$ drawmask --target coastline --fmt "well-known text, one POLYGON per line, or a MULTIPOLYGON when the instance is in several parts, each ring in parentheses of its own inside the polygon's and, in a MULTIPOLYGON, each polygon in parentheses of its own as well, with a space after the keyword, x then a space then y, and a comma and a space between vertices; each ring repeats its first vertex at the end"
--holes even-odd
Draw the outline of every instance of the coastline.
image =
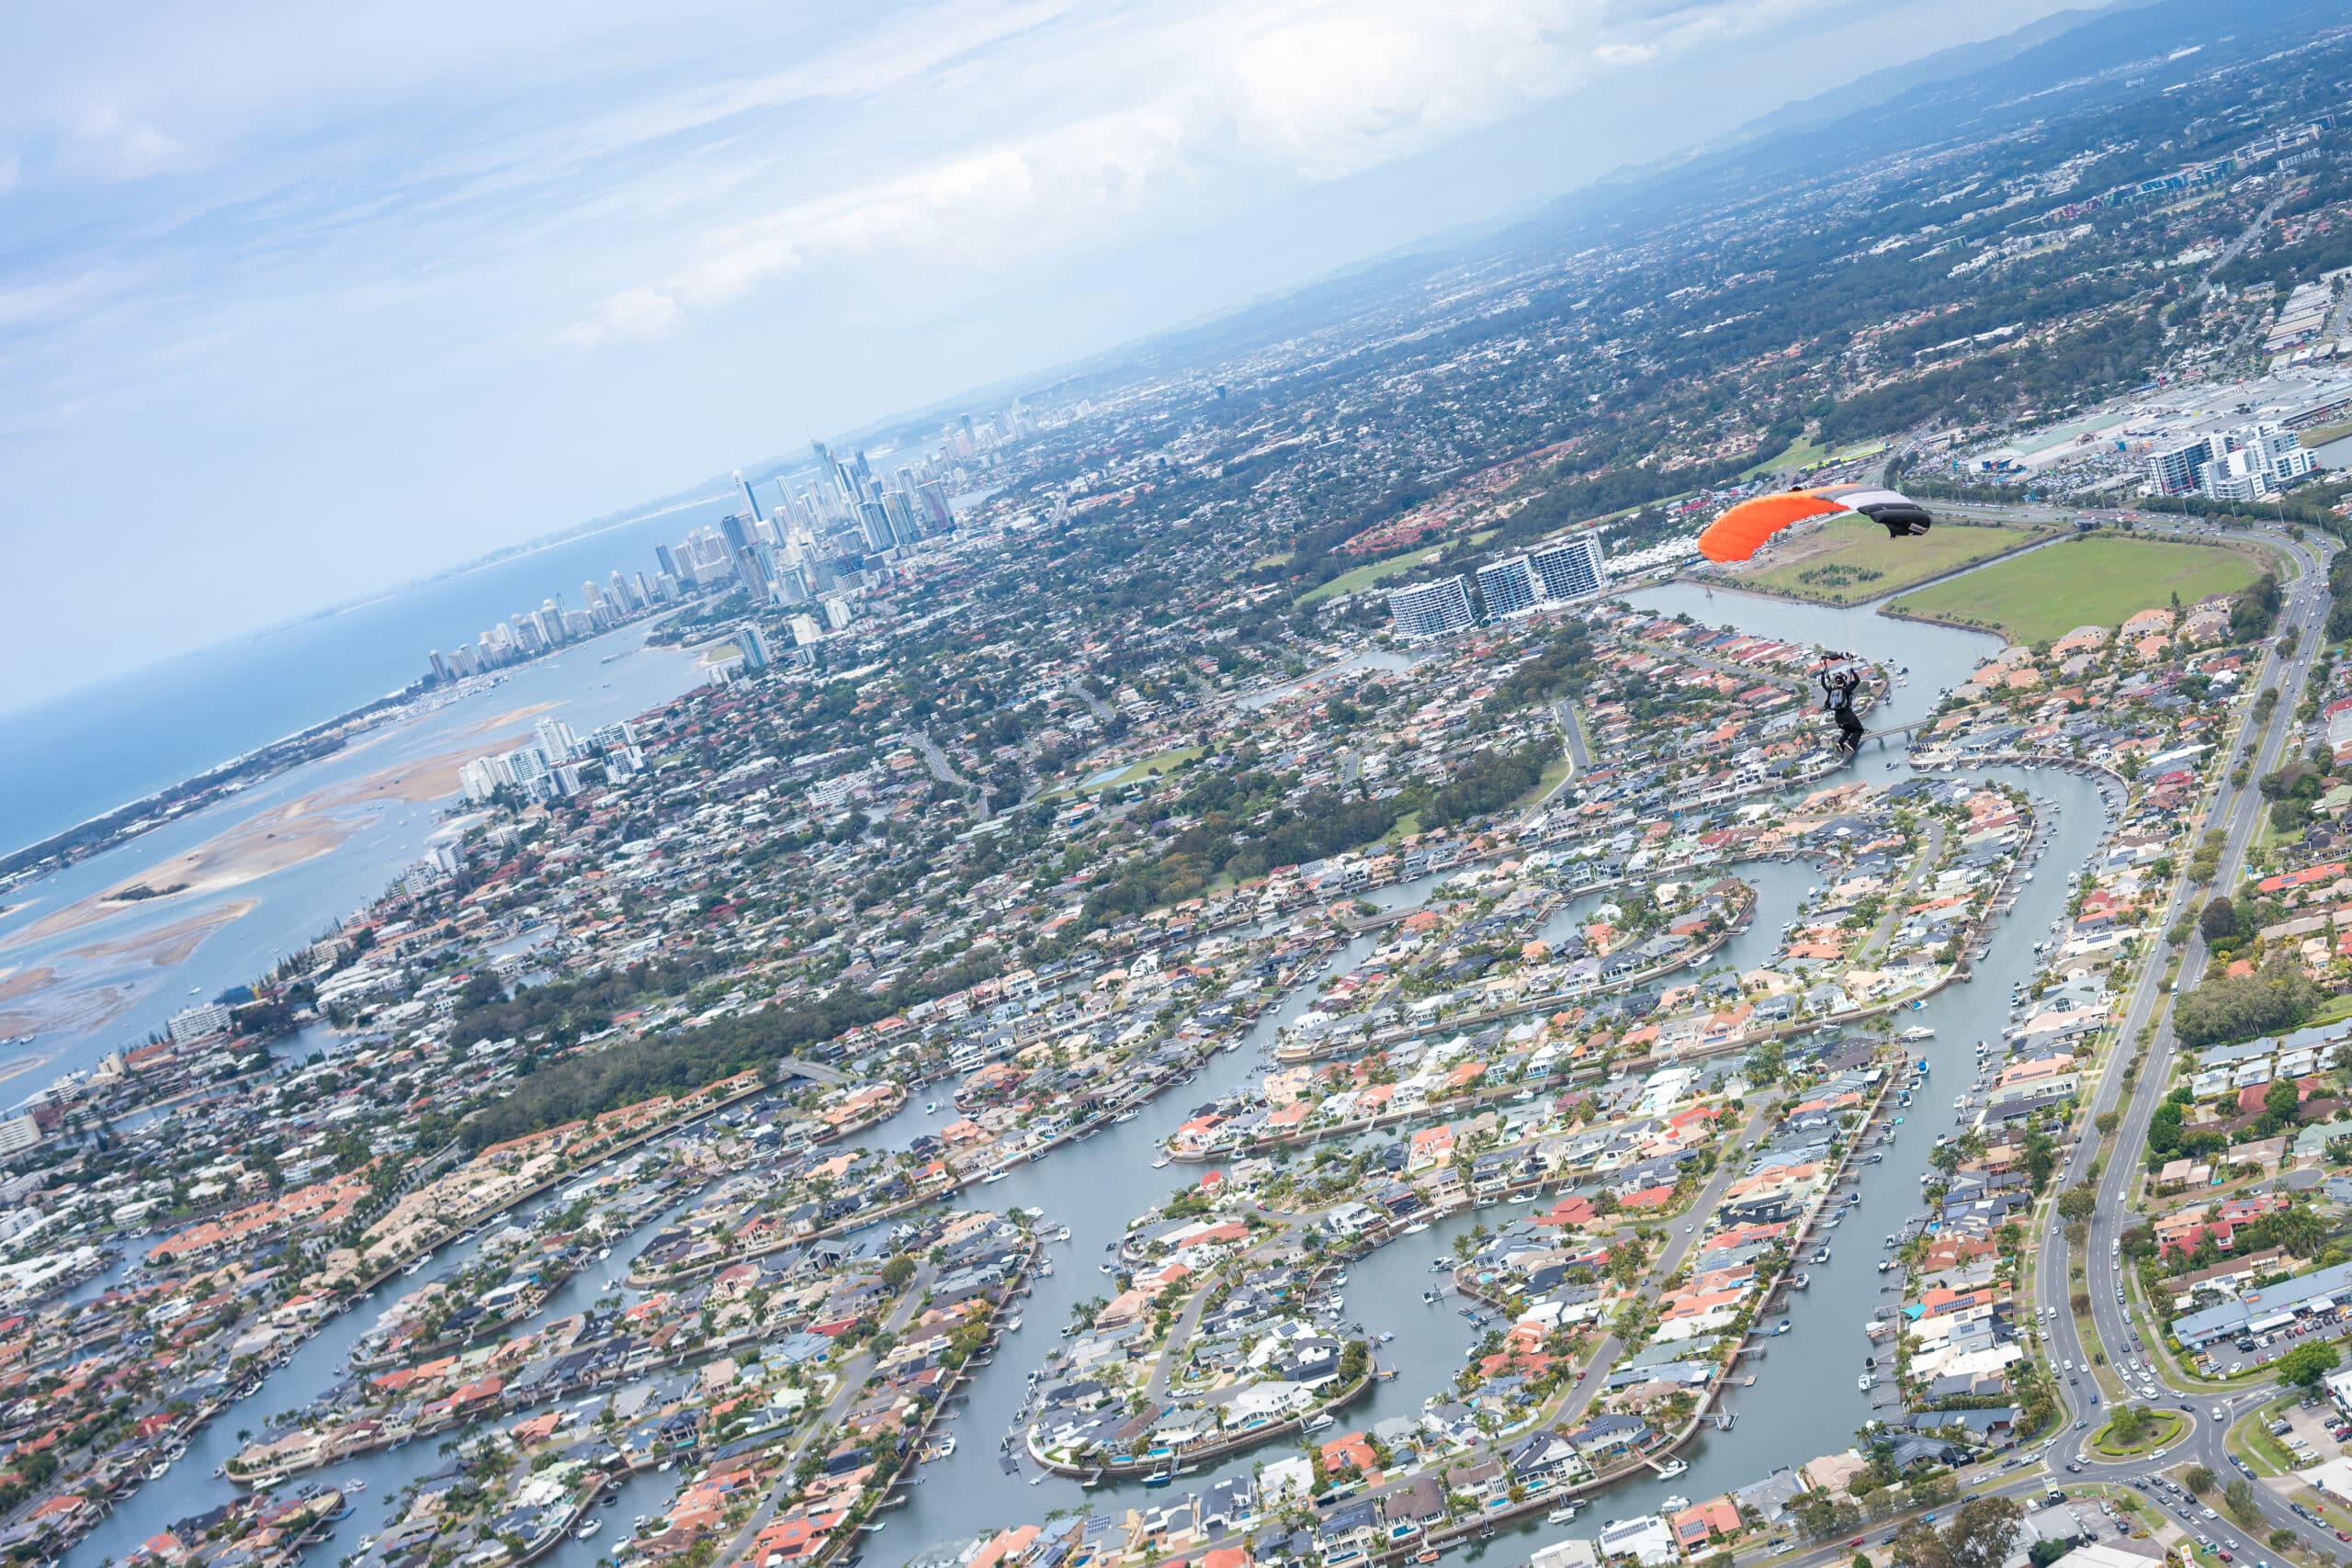
MULTIPOLYGON (((300 727, 48 834, 0 850, 0 890, 29 885, 63 869, 108 852, 228 796, 231 785, 246 790, 307 763, 349 751, 379 738, 374 732, 425 716, 441 706, 481 694, 563 653, 589 649, 617 634, 656 628, 673 613, 666 606, 662 611, 640 615, 589 638, 546 650, 484 674, 441 685, 424 678, 300 727)), ((518 717, 554 705, 536 703, 510 711, 518 717)))
MULTIPOLYGON (((0 953, 29 945, 139 909, 167 907, 234 888, 339 849, 362 826, 350 813, 390 803, 418 805, 443 799, 456 792, 458 770, 467 758, 520 738, 512 734, 498 740, 474 743, 384 767, 359 778, 328 785, 233 826, 168 859, 156 862, 0 938, 0 953), (134 896, 130 890, 143 886, 157 891, 134 896)), ((75 949, 68 956, 108 956, 115 951, 102 942, 75 949)), ((216 920, 234 919, 253 908, 248 900, 234 913, 216 920)))

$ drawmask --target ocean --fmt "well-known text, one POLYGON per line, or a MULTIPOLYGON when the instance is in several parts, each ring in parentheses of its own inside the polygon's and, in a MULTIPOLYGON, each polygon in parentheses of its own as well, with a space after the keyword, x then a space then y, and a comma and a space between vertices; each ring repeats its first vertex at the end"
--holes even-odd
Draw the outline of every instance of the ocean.
MULTIPOLYGON (((541 710, 584 730, 658 706, 703 682, 696 654, 643 646, 651 623, 643 621, 511 671, 498 682, 412 721, 370 733, 336 755, 298 767, 6 896, 0 918, 0 1037, 30 1034, 30 1043, 0 1050, 0 1107, 17 1101, 66 1070, 91 1066, 109 1049, 137 1043, 192 1002, 252 980, 374 898, 425 853, 450 801, 365 795, 365 784, 410 764, 518 743, 541 710), (341 840, 325 852, 217 887, 114 908, 96 921, 35 933, 46 918, 229 833, 257 840, 281 825, 259 819, 293 803, 323 801, 341 840)), ((0 721, 0 842, 20 846, 400 688, 424 668, 427 649, 471 640, 484 626, 560 592, 576 607, 582 581, 655 567, 652 548, 732 509, 724 497, 393 593, 355 608, 191 656, 0 721)))
POLYGON ((654 572, 654 544, 674 541, 737 508, 733 492, 440 579, 336 612, 192 653, 35 706, 0 715, 0 853, 20 848, 405 686, 426 671, 428 650, 469 643, 488 626, 557 593, 577 609, 584 579, 603 584, 612 570, 654 572))

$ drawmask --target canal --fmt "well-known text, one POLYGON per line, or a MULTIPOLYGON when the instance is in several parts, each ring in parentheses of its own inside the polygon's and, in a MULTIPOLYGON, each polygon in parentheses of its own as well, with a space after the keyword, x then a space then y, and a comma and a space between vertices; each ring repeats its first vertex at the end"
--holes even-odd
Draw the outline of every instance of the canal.
MULTIPOLYGON (((1626 1483, 1573 1526, 1523 1525, 1497 1542, 1515 1558, 1542 1541, 1592 1533, 1592 1519, 1654 1508, 1668 1492, 1707 1497, 1848 1445, 1866 1420, 1887 1414, 1855 1381, 1869 1348, 1861 1326, 1892 1298, 1875 1270, 1883 1237, 1914 1216, 1933 1137, 1959 1125, 1951 1103, 1973 1072, 1973 1042, 2003 1032, 2009 984, 2030 974, 2033 943, 2063 910, 2073 872, 2094 852, 2106 828, 2101 795, 2092 782, 2064 772, 1991 769, 1982 775, 2019 784, 2033 795, 2045 832, 2037 877, 1998 930, 1973 984, 1951 987, 1904 1019, 1937 1031, 1922 1049, 1934 1067, 1883 1165, 1867 1168, 1860 1206, 1831 1236, 1831 1258, 1786 1309, 1795 1326, 1742 1370, 1758 1380, 1724 1399, 1736 1424, 1689 1447, 1690 1472, 1670 1484, 1626 1483)), ((1098 1267, 1130 1221, 1193 1176, 1183 1166, 1150 1168, 1159 1144, 1204 1103, 1254 1080, 1280 1028, 1307 1008, 1320 986, 1298 987, 1254 1023, 1239 1049, 1213 1056, 1198 1078, 1160 1094, 1136 1120, 1018 1168, 970 1205, 1038 1207, 1074 1239, 1047 1248, 1054 1274, 1035 1280, 1019 1333, 1007 1335, 944 1429, 958 1438, 955 1455, 928 1465, 868 1553, 896 1563, 931 1547, 1062 1508, 1120 1512, 1145 1497, 1139 1483, 1087 1490, 1056 1476, 1029 1486, 1000 1467, 999 1444, 1076 1303, 1112 1291, 1098 1267)), ((1921 717, 1996 644, 1982 635, 1885 619, 1870 607, 1838 610, 1672 585, 1634 595, 1642 607, 1770 637, 1836 647, 1909 675, 1871 718, 1875 728, 1921 717)), ((1459 1234, 1512 1213, 1465 1212, 1351 1265, 1345 1316, 1393 1339, 1377 1351, 1400 1374, 1350 1410, 1346 1428, 1409 1415, 1453 1378, 1480 1330, 1450 1300, 1426 1307, 1420 1298, 1459 1234)), ((157 1529, 225 1501, 232 1489, 210 1474, 265 1413, 298 1408, 334 1383, 338 1365, 377 1314, 366 1306, 330 1325, 240 1407, 213 1421, 164 1481, 152 1483, 68 1555, 73 1568, 120 1559, 157 1529)), ((1805 863, 1772 862, 1725 866, 1758 889, 1754 920, 1704 967, 1744 970, 1766 962, 1819 872, 1805 863)), ((367 1482, 339 1544, 378 1530, 399 1489, 445 1461, 431 1445, 361 1456, 320 1480, 367 1482)), ((614 1248, 613 1262, 568 1284, 539 1315, 553 1316, 621 1287, 608 1281, 667 1213, 614 1248)), ((684 1472, 633 1479, 616 1511, 616 1524, 661 1510, 684 1472)), ((859 1142, 899 1148, 938 1122, 922 1114, 922 1093, 859 1142)), ((1910 772, 1902 741, 1866 744, 1856 777, 1890 784, 1910 772)), ((1292 1450, 1278 1441, 1183 1478, 1193 1492, 1292 1450)), ((1419 903, 1440 879, 1432 876, 1368 895, 1385 909, 1419 903)), ((566 1568, 590 1568, 609 1542, 566 1543, 547 1560, 566 1568)), ((1329 975, 1346 974, 1377 942, 1367 934, 1335 953, 1329 975)), ((1555 919, 1577 918, 1596 900, 1585 896, 1555 919)))
MULTIPOLYGON (((1198 1078, 1163 1092, 1136 1120, 1021 1168, 990 1190, 970 1189, 961 1201, 970 1206, 1045 1208, 1050 1220, 1071 1226, 1073 1244, 1051 1248, 1057 1274, 1039 1280, 1023 1333, 1008 1337, 990 1373, 975 1380, 976 1398, 1000 1401, 980 1406, 1001 1426, 1009 1419, 1028 1366, 1040 1362, 1072 1304, 1109 1283, 1093 1267, 1130 1218, 1182 1179, 1182 1168, 1150 1170, 1151 1150, 1200 1103, 1251 1081, 1282 1025, 1298 1017, 1325 984, 1369 953, 1376 939, 1367 934, 1346 944, 1321 982, 1295 987, 1247 1030, 1240 1049, 1213 1055, 1198 1078)), ((302 1408, 335 1385, 352 1348, 401 1292, 464 1264, 481 1242, 443 1249, 418 1276, 390 1280, 306 1343, 254 1393, 209 1422, 164 1479, 148 1483, 65 1555, 67 1568, 120 1561, 157 1530, 229 1501, 239 1490, 213 1472, 272 1416, 302 1408)), ((447 1462, 436 1439, 362 1455, 294 1483, 365 1483, 330 1551, 347 1551, 361 1536, 380 1532, 400 1490, 447 1462)), ((692 1207, 688 1193, 612 1247, 610 1260, 568 1280, 528 1321, 533 1326, 615 1294, 632 1303, 641 1296, 620 1281, 628 1259, 656 1233, 692 1207)), ((993 1465, 993 1438, 963 1446, 951 1461, 924 1467, 918 1499, 966 1497, 959 1513, 984 1521, 979 1497, 1005 1498, 1001 1478, 987 1492, 993 1465)), ((661 1511, 686 1473, 646 1472, 629 1481, 614 1512, 617 1523, 661 1511)), ((902 1111, 856 1140, 869 1147, 902 1148, 940 1121, 922 1114, 918 1092, 902 1111)), ((568 1568, 590 1568, 624 1531, 591 1542, 567 1541, 541 1561, 568 1568)), ((1419 903, 1442 878, 1435 874, 1366 894, 1384 910, 1419 903)), ((98 1290, 139 1267, 129 1255, 84 1290, 98 1290)), ((560 1195, 551 1193, 523 1206, 511 1218, 524 1224, 560 1195)), ((946 1429, 976 1433, 984 1429, 974 1412, 946 1429)), ((1273 929, 1271 920, 1244 935, 1273 929)))

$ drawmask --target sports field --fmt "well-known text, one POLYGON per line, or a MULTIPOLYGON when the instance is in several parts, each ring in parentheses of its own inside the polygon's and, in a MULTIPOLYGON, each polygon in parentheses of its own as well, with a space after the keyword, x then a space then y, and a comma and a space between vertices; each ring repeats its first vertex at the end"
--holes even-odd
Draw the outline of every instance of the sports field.
POLYGON ((2102 534, 2056 545, 1928 588, 1896 602, 1893 609, 1999 630, 2014 643, 2028 644, 2055 639, 2075 627, 2091 624, 2113 627, 2142 609, 2167 606, 2175 594, 2185 606, 2211 593, 2239 592, 2260 574, 2255 561, 2245 554, 2211 547, 2102 534))
MULTIPOLYGON (((1453 541, 1426 540, 1407 550, 1361 565, 1300 595, 1295 604, 1301 608, 1337 595, 1356 592, 1374 586, 1385 579, 1421 564, 1432 557, 1455 547, 1453 541)), ((1465 544, 1474 548, 1492 538, 1497 531, 1491 528, 1469 534, 1465 544)))
POLYGON ((1861 518, 1842 517, 1778 547, 1774 562, 1764 570, 1741 576, 1741 586, 1755 586, 1839 606, 1871 601, 2046 536, 2049 531, 2018 526, 1938 522, 1926 536, 1891 540, 1883 526, 1861 518))
POLYGON ((1435 553, 1435 547, 1425 544, 1402 553, 1359 566, 1310 590, 1296 600, 1296 605, 1304 607, 1337 595, 1355 592, 1373 586, 1384 579, 1419 564, 1426 556, 1435 553))

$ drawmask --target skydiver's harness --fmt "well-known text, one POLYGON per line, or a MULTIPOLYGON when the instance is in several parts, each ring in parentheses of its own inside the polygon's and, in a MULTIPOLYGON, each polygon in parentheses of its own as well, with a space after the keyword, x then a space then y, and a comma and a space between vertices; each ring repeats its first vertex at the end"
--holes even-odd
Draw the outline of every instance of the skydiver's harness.
POLYGON ((1817 678, 1826 696, 1825 709, 1837 722, 1849 750, 1857 748, 1865 732, 1863 724, 1852 705, 1860 686, 1860 676, 1849 666, 1843 670, 1824 670, 1817 678))

